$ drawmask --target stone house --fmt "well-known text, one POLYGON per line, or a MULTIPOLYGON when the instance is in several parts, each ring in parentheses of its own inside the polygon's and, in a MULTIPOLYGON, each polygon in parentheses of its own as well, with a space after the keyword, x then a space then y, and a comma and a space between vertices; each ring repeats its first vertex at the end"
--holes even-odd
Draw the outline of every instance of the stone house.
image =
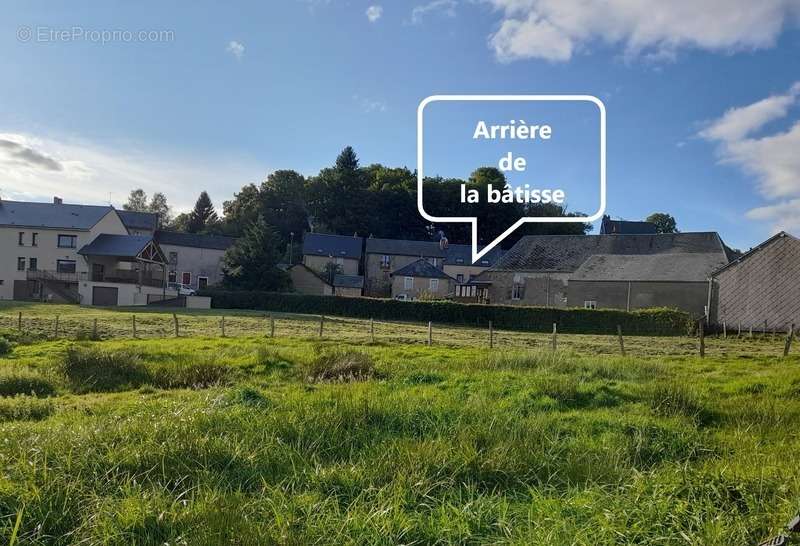
POLYGON ((362 295, 363 283, 363 277, 359 275, 355 275, 335 274, 332 280, 327 280, 324 276, 308 267, 304 264, 296 264, 287 269, 293 284, 294 290, 302 294, 313 295, 332 295, 348 297, 356 297, 362 295))
POLYGON ((326 271, 329 262, 339 266, 339 273, 346 275, 358 275, 361 263, 363 239, 359 237, 355 237, 314 233, 306 233, 303 242, 303 265, 320 274, 326 271))
POLYGON ((161 230, 157 230, 154 235, 154 239, 158 244, 166 257, 168 262, 167 273, 167 283, 179 283, 197 290, 201 290, 221 283, 223 279, 223 260, 226 250, 236 242, 235 238, 225 236, 196 234, 161 230))
POLYGON ((391 297, 393 284, 392 273, 420 259, 426 261, 434 267, 441 270, 447 254, 443 244, 438 242, 368 238, 365 247, 365 278, 364 295, 372 297, 391 297))
POLYGON ((714 268, 729 262, 729 253, 716 232, 696 233, 611 235, 560 235, 526 236, 500 258, 498 263, 475 279, 486 284, 489 303, 554 307, 606 307, 624 309, 653 304, 697 310, 698 288, 695 284, 686 296, 675 296, 691 287, 687 282, 696 283, 710 275, 714 268), (691 276, 685 278, 676 269, 671 276, 656 275, 658 268, 675 259, 691 268, 691 276), (577 271, 579 284, 570 293, 569 285, 577 271), (666 255, 663 261, 636 257, 666 255), (588 262, 594 256, 602 256, 588 262))
POLYGON ((442 270, 423 258, 420 258, 391 273, 392 284, 391 289, 391 298, 405 300, 413 300, 422 298, 429 299, 443 299, 452 297, 456 281, 442 270))
POLYGON ((792 324, 800 325, 800 239, 785 232, 780 232, 730 263, 713 272, 709 293, 710 323, 720 325, 727 324, 728 328, 753 329, 757 331, 788 330, 792 324))

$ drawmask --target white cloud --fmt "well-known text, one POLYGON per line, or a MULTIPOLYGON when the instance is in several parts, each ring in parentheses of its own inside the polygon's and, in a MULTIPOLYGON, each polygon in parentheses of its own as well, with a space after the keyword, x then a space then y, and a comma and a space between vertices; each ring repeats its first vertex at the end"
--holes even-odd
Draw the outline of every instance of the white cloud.
POLYGON ((519 59, 536 58, 558 61, 568 61, 575 52, 588 49, 592 44, 599 43, 623 46, 627 57, 646 57, 650 59, 673 58, 678 50, 686 48, 728 52, 772 47, 785 26, 797 24, 800 17, 800 0, 706 0, 700 3, 695 0, 485 0, 503 14, 498 30, 490 36, 489 43, 499 61, 508 62, 519 59))
POLYGON ((227 52, 232 54, 237 60, 241 60, 244 54, 245 50, 245 46, 241 43, 237 41, 233 40, 228 43, 226 50, 227 52))
POLYGON ((388 109, 386 102, 381 100, 377 100, 365 97, 362 97, 358 95, 354 95, 353 100, 357 102, 364 113, 384 112, 388 109))
POLYGON ((456 13, 455 9, 457 5, 457 0, 433 0, 429 3, 416 6, 412 9, 411 18, 411 22, 414 24, 420 24, 427 15, 433 12, 440 12, 449 17, 455 17, 456 13))
POLYGON ((383 8, 379 5, 370 5, 366 11, 366 15, 369 21, 373 23, 380 19, 383 13, 383 8))
POLYGON ((768 123, 787 117, 792 106, 796 105, 800 96, 800 83, 795 83, 786 94, 772 96, 749 105, 728 110, 721 118, 712 122, 697 135, 718 144, 717 152, 721 163, 734 165, 755 178, 759 192, 768 200, 783 200, 748 211, 747 218, 772 221, 774 230, 800 228, 800 120, 792 120, 789 128, 758 136, 754 134, 766 128, 768 123))
POLYGON ((221 210, 222 201, 228 199, 245 184, 262 180, 268 171, 266 167, 246 158, 204 155, 200 157, 176 153, 167 156, 162 152, 144 151, 136 147, 112 148, 70 138, 39 137, 20 133, 0 133, 0 142, 13 142, 39 156, 48 158, 61 167, 55 170, 38 161, 18 161, 8 147, 0 146, 0 192, 5 199, 48 201, 54 196, 61 196, 67 202, 91 204, 106 204, 110 201, 118 206, 124 202, 131 189, 142 188, 149 194, 159 191, 166 195, 171 206, 178 212, 191 209, 201 189, 209 191, 217 208, 221 210))

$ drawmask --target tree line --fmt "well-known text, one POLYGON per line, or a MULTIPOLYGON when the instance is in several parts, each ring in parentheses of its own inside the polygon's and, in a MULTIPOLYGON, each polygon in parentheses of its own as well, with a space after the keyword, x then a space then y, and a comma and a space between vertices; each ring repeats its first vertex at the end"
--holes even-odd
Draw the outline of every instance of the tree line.
MULTIPOLYGON (((240 241, 224 256, 225 282, 231 288, 271 290, 285 289, 289 286, 288 278, 276 265, 281 262, 299 261, 303 235, 308 231, 353 236, 421 240, 432 240, 442 231, 451 243, 471 244, 471 226, 467 224, 434 224, 422 218, 417 209, 417 173, 405 167, 388 167, 378 164, 362 167, 354 150, 348 146, 338 155, 334 164, 321 170, 316 176, 306 177, 293 170, 276 170, 259 184, 248 184, 222 205, 222 215, 218 214, 207 192, 201 192, 193 209, 173 217, 164 195, 158 192, 150 198, 140 189, 132 191, 123 209, 158 213, 161 229, 237 237, 240 241)), ((480 244, 488 244, 523 216, 584 216, 555 204, 522 205, 515 203, 488 204, 484 203, 460 204, 461 184, 485 192, 485 186, 505 187, 505 175, 495 167, 479 167, 467 180, 427 176, 424 182, 426 212, 435 216, 474 216, 478 218, 480 244)), ((507 249, 523 236, 534 234, 586 234, 592 229, 587 223, 554 223, 525 223, 501 244, 507 249)))

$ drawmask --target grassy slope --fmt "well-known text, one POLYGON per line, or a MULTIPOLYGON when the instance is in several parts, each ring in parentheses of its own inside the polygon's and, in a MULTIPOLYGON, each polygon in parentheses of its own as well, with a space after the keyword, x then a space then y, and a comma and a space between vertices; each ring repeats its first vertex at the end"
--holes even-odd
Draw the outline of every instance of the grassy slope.
MULTIPOLYGON (((363 343, 363 335, 348 338, 343 329, 334 340, 247 337, 104 341, 90 344, 111 352, 134 350, 148 367, 212 361, 235 367, 229 385, 195 390, 142 387, 119 392, 81 394, 59 374, 56 365, 72 341, 44 341, 16 347, 13 356, 0 360, 0 386, 46 383, 55 396, 0 398, 0 537, 8 536, 21 509, 21 543, 207 544, 488 543, 547 544, 748 544, 773 532, 798 508, 800 449, 800 359, 759 356, 696 358, 685 356, 581 356, 564 349, 557 356, 528 349, 490 352, 483 348, 363 343), (356 383, 308 383, 302 370, 321 346, 335 344, 364 350, 374 357, 380 378, 356 383)), ((741 352, 741 342, 718 340, 718 354, 741 352)), ((752 346, 772 353, 776 346, 753 341, 752 346)), ((470 333, 456 329, 442 341, 470 333)), ((672 339, 674 347, 692 341, 672 339)))

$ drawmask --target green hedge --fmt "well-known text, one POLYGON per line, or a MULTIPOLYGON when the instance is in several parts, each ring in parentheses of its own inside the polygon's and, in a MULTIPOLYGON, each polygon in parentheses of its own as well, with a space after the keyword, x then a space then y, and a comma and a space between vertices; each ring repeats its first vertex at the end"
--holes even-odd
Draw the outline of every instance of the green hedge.
POLYGON ((280 312, 337 316, 390 321, 432 322, 437 323, 485 327, 491 320, 495 328, 520 331, 551 332, 553 323, 557 323, 559 332, 595 334, 614 334, 619 324, 626 335, 685 335, 691 330, 693 323, 688 313, 670 309, 652 309, 629 312, 614 310, 563 309, 537 307, 467 304, 444 301, 403 301, 357 297, 316 296, 265 292, 208 290, 200 294, 212 297, 212 308, 251 309, 280 312))

